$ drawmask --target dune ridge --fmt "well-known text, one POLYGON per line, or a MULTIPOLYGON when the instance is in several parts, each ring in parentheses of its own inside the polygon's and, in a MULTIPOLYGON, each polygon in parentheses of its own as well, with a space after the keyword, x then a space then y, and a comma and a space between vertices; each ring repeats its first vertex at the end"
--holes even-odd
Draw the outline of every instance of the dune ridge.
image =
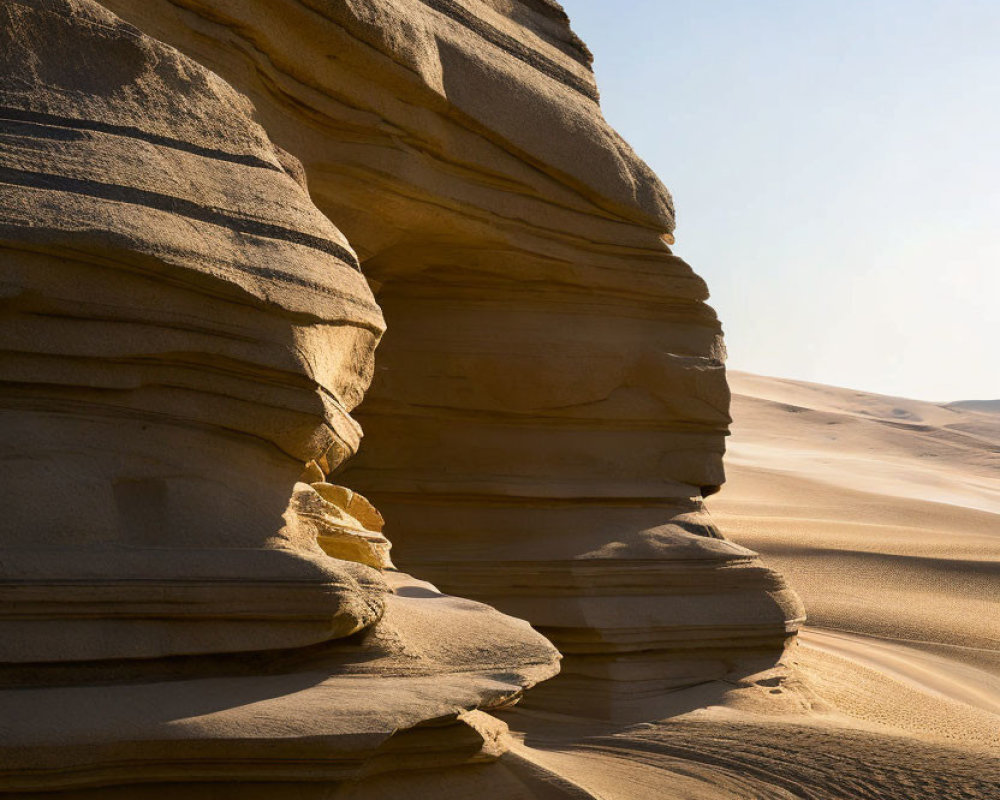
POLYGON ((857 722, 888 726, 917 739, 1000 753, 1000 501, 1000 417, 981 410, 990 403, 932 403, 730 371, 734 422, 727 463, 729 481, 724 492, 708 502, 721 528, 736 541, 759 552, 768 564, 781 570, 804 599, 808 623, 789 659, 806 682, 836 710, 857 722))
POLYGON ((729 481, 724 492, 709 502, 723 530, 738 542, 761 553, 770 565, 782 570, 803 597, 811 626, 892 640, 996 673, 1000 664, 1000 479, 1000 418, 954 404, 937 404, 731 372, 734 426, 727 460, 729 481))

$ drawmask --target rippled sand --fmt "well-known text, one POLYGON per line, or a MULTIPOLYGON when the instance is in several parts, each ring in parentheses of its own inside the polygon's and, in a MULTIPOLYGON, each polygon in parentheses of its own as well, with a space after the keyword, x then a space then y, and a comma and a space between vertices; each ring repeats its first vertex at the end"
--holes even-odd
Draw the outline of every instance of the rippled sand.
POLYGON ((992 405, 941 405, 732 372, 734 427, 727 460, 729 481, 709 506, 725 535, 759 552, 786 576, 805 601, 810 622, 782 665, 759 674, 712 682, 676 694, 675 715, 655 723, 617 728, 517 711, 507 720, 523 739, 517 756, 564 776, 583 796, 622 800, 635 798, 876 800, 1000 797, 1000 415, 992 405))

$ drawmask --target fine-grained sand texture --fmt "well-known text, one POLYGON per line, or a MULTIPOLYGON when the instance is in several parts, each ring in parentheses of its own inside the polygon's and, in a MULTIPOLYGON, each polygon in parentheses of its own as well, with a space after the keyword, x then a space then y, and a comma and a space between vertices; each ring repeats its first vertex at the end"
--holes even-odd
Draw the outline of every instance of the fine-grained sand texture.
POLYGON ((727 458, 728 484, 708 504, 722 531, 737 542, 760 552, 765 563, 780 570, 804 599, 809 622, 782 665, 757 675, 710 682, 673 694, 673 716, 660 722, 621 729, 516 711, 507 721, 524 736, 518 753, 552 769, 593 795, 608 800, 640 798, 826 800, 1000 797, 1000 462, 1000 418, 987 403, 934 404, 731 372, 734 425, 727 458))
POLYGON ((1000 670, 1000 416, 967 409, 731 372, 734 425, 727 458, 728 484, 709 504, 723 531, 741 544, 760 552, 770 566, 780 569, 803 598, 811 626, 895 641, 990 671, 1000 670))

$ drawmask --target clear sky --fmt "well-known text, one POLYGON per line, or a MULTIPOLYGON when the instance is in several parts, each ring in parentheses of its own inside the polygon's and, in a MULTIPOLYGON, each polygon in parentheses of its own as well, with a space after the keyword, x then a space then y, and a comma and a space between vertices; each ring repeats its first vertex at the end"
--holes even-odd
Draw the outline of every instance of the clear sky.
POLYGON ((576 31, 592 48, 605 116, 658 173, 673 193, 678 213, 675 251, 706 278, 726 330, 731 368, 930 400, 1000 399, 1000 0, 562 0, 576 31))

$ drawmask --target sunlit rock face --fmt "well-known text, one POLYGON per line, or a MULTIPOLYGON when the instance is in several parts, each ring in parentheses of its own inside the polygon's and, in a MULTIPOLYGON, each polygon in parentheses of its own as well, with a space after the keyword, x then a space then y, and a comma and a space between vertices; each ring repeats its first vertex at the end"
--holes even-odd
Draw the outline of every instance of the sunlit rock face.
POLYGON ((383 319, 343 235, 314 207, 296 178, 297 164, 265 137, 247 100, 206 70, 132 29, 95 4, 5 3, 1 13, 0 277, 2 285, 0 444, 4 478, 1 484, 0 660, 21 662, 141 657, 301 646, 352 633, 378 619, 386 590, 375 572, 328 559, 286 510, 304 461, 322 457, 337 465, 356 450, 361 430, 348 414, 368 385, 383 319))
POLYGON ((349 415, 369 383, 383 319, 346 238, 308 199, 299 163, 269 141, 248 100, 215 74, 87 0, 9 0, 0 9, 0 462, 0 793, 68 790, 89 797, 392 797, 392 775, 412 774, 408 785, 473 797, 496 785, 500 799, 525 796, 519 771, 506 762, 505 725, 485 712, 516 702, 524 690, 558 671, 558 651, 526 623, 391 570, 379 513, 358 494, 325 480, 357 449, 361 430, 349 415))
POLYGON ((727 673, 755 657, 773 660, 801 619, 801 606, 777 575, 759 565, 753 554, 718 537, 699 501, 723 482, 722 457, 729 419, 721 331, 702 280, 668 249, 674 224, 671 198, 660 182, 602 118, 588 52, 556 3, 471 0, 328 0, 226 3, 209 0, 106 0, 106 5, 225 76, 253 99, 270 133, 305 164, 311 197, 347 233, 388 321, 371 390, 358 414, 367 432, 365 446, 341 478, 371 499, 388 520, 395 561, 449 588, 527 617, 567 654, 562 677, 532 695, 541 704, 605 714, 654 712, 648 702, 670 688, 727 673))

